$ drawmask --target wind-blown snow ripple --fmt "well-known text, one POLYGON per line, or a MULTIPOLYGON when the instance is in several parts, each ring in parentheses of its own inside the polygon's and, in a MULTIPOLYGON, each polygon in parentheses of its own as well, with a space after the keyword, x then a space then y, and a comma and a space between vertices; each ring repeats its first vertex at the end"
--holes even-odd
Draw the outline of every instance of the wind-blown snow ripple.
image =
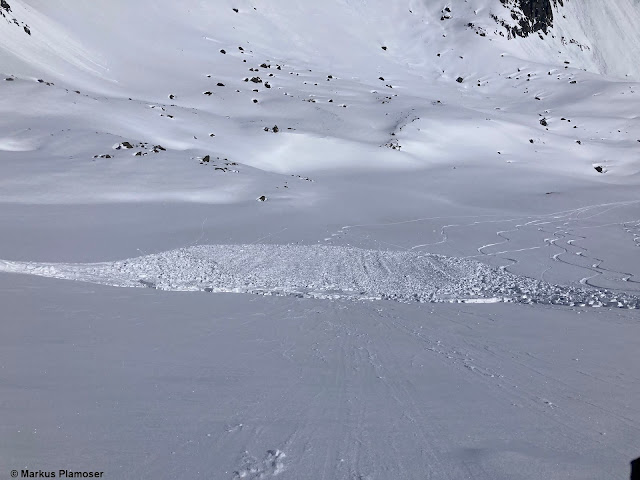
POLYGON ((316 298, 389 299, 400 301, 438 302, 501 302, 539 303, 575 306, 612 306, 626 308, 640 308, 640 299, 631 295, 601 290, 559 286, 499 270, 473 260, 404 251, 385 251, 318 245, 204 245, 185 248, 114 262, 83 264, 64 264, 0 261, 0 270, 125 287, 149 287, 163 290, 249 293, 272 295, 291 295, 316 298))

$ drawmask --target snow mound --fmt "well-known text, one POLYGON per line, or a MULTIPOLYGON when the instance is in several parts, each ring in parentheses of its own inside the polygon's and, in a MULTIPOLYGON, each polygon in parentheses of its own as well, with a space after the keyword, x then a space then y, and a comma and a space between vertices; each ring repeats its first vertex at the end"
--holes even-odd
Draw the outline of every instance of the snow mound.
POLYGON ((163 290, 249 293, 267 295, 289 295, 312 298, 364 300, 388 299, 397 301, 490 303, 499 302, 538 303, 577 306, 640 308, 640 299, 626 294, 615 294, 608 291, 558 286, 493 268, 473 260, 405 251, 385 251, 318 245, 277 245, 251 244, 247 245, 205 245, 188 247, 116 262, 81 264, 64 264, 0 261, 0 271, 22 273, 124 287, 145 287, 163 290))

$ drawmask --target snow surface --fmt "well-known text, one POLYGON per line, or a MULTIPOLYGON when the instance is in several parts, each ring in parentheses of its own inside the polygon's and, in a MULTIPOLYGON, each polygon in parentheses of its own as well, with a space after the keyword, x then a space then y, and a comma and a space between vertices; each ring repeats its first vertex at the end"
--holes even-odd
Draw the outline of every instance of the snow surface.
POLYGON ((565 0, 548 35, 510 39, 490 15, 508 19, 508 10, 497 0, 434 3, 421 0, 229 1, 112 0, 108 6, 77 0, 8 0, 12 11, 0 23, 0 469, 105 470, 105 478, 326 479, 581 479, 628 478, 628 462, 640 454, 639 310, 640 286, 640 33, 640 6, 636 0, 565 0))

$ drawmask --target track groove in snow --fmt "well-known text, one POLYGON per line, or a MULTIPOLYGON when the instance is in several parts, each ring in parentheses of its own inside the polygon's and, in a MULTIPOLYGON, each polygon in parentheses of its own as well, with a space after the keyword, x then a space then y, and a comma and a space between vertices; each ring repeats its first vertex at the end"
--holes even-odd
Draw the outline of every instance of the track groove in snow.
POLYGON ((573 306, 607 306, 627 308, 640 308, 640 299, 628 294, 588 288, 558 286, 491 267, 473 260, 407 251, 389 251, 318 245, 296 245, 250 244, 246 245, 200 245, 114 262, 75 264, 0 261, 0 271, 28 274, 124 287, 145 287, 163 290, 248 293, 267 295, 291 295, 310 298, 365 300, 388 299, 406 302, 463 302, 476 303, 499 302, 539 303, 573 306))

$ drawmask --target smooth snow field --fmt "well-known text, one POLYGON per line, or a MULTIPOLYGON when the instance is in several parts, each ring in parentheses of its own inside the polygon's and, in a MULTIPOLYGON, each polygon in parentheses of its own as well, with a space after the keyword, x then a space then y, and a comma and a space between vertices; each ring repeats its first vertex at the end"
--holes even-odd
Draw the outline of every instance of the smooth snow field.
POLYGON ((3 0, 0 10, 0 476, 17 472, 103 472, 103 479, 462 480, 629 479, 629 462, 640 456, 640 66, 640 6, 636 0, 555 2, 553 27, 521 38, 509 34, 520 1, 328 0, 319 3, 288 0, 151 1, 3 0))

